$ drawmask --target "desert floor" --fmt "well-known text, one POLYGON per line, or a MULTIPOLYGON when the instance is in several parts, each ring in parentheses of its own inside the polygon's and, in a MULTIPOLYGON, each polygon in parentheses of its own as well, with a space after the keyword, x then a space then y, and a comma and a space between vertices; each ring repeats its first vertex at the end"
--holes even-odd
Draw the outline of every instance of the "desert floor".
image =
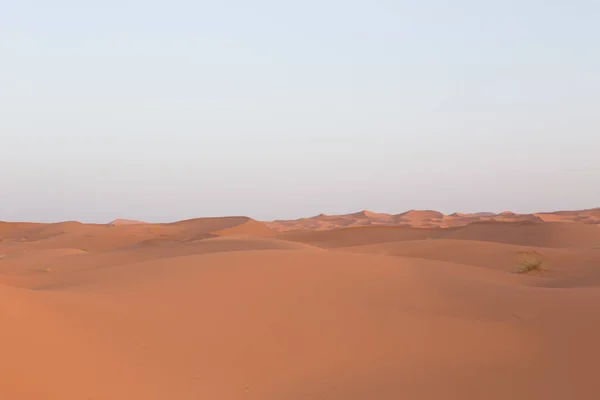
POLYGON ((497 399, 600 399, 600 210, 536 214, 454 214, 448 217, 428 210, 392 215, 366 212, 265 223, 242 217, 196 219, 167 224, 150 224, 119 220, 109 224, 55 223, 0 223, 0 400, 198 400, 208 400, 497 399))

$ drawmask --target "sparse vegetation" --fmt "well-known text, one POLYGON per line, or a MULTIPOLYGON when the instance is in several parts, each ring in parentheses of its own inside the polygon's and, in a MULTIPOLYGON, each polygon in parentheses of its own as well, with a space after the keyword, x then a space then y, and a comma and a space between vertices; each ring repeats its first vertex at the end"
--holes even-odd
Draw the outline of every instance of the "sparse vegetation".
POLYGON ((533 251, 526 253, 521 253, 522 259, 520 263, 520 267, 517 273, 528 273, 534 271, 542 271, 545 260, 537 251, 533 251))

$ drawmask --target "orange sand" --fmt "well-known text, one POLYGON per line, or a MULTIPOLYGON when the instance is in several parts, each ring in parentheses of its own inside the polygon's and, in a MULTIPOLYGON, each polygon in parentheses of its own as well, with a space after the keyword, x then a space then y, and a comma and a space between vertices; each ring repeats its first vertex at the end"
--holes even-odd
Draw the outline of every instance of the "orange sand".
POLYGON ((152 224, 121 220, 106 225, 71 222, 55 224, 0 223, 0 399, 19 400, 154 400, 225 400, 479 399, 600 399, 600 381, 595 377, 600 353, 600 229, 597 209, 577 212, 527 215, 454 214, 447 216, 429 210, 393 215, 364 212, 342 216, 320 216, 294 221, 261 222, 242 217, 196 219, 168 224, 152 224), (543 260, 541 271, 516 273, 527 257, 543 260))

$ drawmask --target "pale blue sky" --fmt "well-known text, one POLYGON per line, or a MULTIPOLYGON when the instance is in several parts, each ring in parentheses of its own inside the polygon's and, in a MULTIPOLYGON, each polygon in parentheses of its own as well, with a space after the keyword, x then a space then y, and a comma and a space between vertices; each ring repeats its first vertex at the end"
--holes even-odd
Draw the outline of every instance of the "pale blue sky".
POLYGON ((509 209, 520 212, 600 206, 600 2, 593 0, 448 1, 258 0, 161 0, 21 0, 0 2, 0 220, 76 221, 103 222, 119 217, 158 221, 221 215, 246 215, 260 219, 293 218, 321 213, 344 213, 366 209, 396 213, 412 208, 433 208, 444 212, 499 211, 509 209))

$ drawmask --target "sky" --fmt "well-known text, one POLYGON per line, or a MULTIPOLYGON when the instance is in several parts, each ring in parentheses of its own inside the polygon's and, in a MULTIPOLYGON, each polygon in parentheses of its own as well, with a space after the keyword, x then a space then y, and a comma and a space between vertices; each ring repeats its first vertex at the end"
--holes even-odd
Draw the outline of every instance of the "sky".
POLYGON ((504 211, 527 212, 600 207, 600 2, 593 0, 509 0, 503 1, 447 0, 306 0, 299 2, 268 0, 87 0, 0 0, 0 220, 107 222, 118 217, 160 222, 207 216, 244 215, 263 220, 353 212, 364 209, 393 213, 414 209, 434 209, 444 212, 504 211))

